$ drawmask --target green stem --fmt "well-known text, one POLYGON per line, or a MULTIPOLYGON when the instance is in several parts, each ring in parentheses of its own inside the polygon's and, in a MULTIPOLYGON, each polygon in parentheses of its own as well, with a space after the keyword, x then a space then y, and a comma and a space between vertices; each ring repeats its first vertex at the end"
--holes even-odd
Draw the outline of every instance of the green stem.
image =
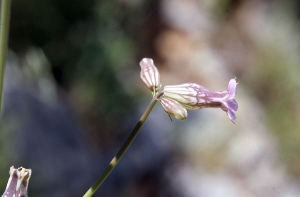
POLYGON ((1 0, 1 19, 0 26, 1 24, 0 35, 0 114, 2 111, 2 98, 3 90, 4 74, 4 70, 6 62, 7 51, 8 39, 9 30, 10 14, 10 8, 11 0, 1 0))
POLYGON ((157 101, 157 97, 158 98, 163 94, 161 93, 160 93, 152 99, 145 111, 142 115, 139 121, 136 125, 132 132, 120 149, 113 159, 112 159, 110 163, 105 170, 98 179, 92 186, 84 195, 83 197, 91 197, 96 191, 108 176, 118 163, 137 135, 140 129, 144 123, 154 106, 157 101))

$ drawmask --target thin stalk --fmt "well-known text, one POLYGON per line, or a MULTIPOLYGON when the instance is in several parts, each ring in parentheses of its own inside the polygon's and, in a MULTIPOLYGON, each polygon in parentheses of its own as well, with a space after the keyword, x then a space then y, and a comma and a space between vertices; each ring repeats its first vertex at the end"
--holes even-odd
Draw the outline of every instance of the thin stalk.
POLYGON ((115 156, 111 161, 104 171, 98 179, 92 186, 84 195, 83 197, 91 197, 96 191, 104 181, 109 175, 118 163, 133 141, 137 135, 139 131, 142 126, 153 108, 157 101, 157 98, 160 98, 162 94, 163 93, 161 93, 156 96, 155 95, 142 115, 139 121, 127 139, 118 152, 115 156))
POLYGON ((0 32, 0 115, 2 111, 2 102, 3 88, 4 76, 4 72, 6 60, 7 53, 8 37, 9 33, 10 13, 10 8, 11 0, 1 0, 1 19, 0 23, 1 27, 0 32))

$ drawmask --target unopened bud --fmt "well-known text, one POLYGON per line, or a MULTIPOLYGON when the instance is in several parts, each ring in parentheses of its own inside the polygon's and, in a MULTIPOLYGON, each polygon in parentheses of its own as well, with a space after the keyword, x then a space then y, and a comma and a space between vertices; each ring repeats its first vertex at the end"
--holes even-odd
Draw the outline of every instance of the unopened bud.
POLYGON ((162 106, 166 113, 167 113, 171 116, 175 117, 177 119, 182 120, 186 119, 188 114, 187 115, 187 110, 181 106, 178 102, 169 98, 165 98, 165 97, 161 99, 160 102, 162 105, 162 106))
POLYGON ((140 62, 141 69, 140 76, 142 80, 151 91, 156 92, 157 92, 160 86, 160 75, 158 70, 155 66, 153 60, 150 58, 143 58, 140 62))

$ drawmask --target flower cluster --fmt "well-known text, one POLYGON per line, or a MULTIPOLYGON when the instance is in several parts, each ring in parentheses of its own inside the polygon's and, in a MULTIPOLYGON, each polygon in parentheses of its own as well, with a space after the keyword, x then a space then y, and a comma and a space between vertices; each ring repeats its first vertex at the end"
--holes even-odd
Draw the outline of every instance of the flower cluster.
MULTIPOLYGON (((236 93, 236 89, 237 83, 235 78, 229 81, 227 91, 215 92, 211 91, 195 83, 187 83, 179 85, 169 85, 164 87, 163 94, 162 98, 157 98, 168 115, 172 116, 180 120, 186 119, 187 115, 187 110, 194 110, 204 108, 220 108, 227 113, 228 117, 233 123, 236 118, 235 113, 238 109, 238 105, 234 98, 236 93)), ((140 63, 141 69, 141 78, 143 81, 153 93, 154 96, 156 96, 160 87, 160 76, 158 71, 154 64, 152 59, 148 58, 144 58, 140 63)))

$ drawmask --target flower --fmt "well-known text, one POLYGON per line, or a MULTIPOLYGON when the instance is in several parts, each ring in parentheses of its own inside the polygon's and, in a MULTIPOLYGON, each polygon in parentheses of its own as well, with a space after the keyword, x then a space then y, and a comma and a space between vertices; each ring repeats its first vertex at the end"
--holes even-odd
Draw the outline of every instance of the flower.
POLYGON ((152 59, 150 58, 143 58, 140 62, 141 69, 140 76, 142 80, 150 90, 154 92, 154 94, 157 92, 160 86, 160 75, 157 68, 156 68, 152 59))
POLYGON ((166 113, 170 114, 169 115, 174 117, 179 120, 183 120, 186 119, 187 115, 187 110, 181 106, 178 102, 169 98, 165 97, 165 98, 160 99, 160 102, 162 106, 166 113))
POLYGON ((22 167, 15 169, 14 166, 12 166, 9 171, 10 177, 8 181, 6 189, 3 195, 4 196, 10 197, 14 196, 18 197, 19 196, 27 196, 27 192, 30 176, 31 178, 31 169, 26 169, 22 167))
POLYGON ((184 108, 192 110, 199 109, 206 107, 219 108, 226 112, 230 120, 234 123, 235 118, 236 120, 235 112, 238 108, 238 105, 234 98, 236 93, 236 89, 237 83, 235 78, 229 81, 227 91, 215 92, 211 91, 195 83, 187 83, 179 85, 172 85, 164 87, 164 96, 170 98, 179 102, 184 108))

